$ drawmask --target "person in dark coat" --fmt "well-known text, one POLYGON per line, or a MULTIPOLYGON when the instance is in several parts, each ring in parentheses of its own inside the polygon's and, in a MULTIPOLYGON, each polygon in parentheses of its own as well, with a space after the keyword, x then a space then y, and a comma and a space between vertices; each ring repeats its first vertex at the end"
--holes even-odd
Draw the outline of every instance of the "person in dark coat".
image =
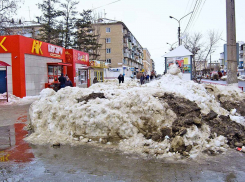
POLYGON ((123 84, 124 80, 124 76, 121 74, 118 76, 119 84, 122 82, 123 84))
POLYGON ((124 83, 124 73, 122 76, 122 83, 124 83))
POLYGON ((97 77, 94 77, 93 81, 93 85, 94 84, 98 82, 97 77))
POLYGON ((66 79, 67 78, 65 78, 63 73, 61 73, 61 75, 58 79, 60 83, 60 88, 64 88, 65 87, 66 79))
POLYGON ((140 80, 141 86, 143 84, 144 80, 144 75, 142 74, 140 78, 140 80))
POLYGON ((65 83, 65 86, 68 86, 73 87, 73 85, 70 79, 69 78, 68 76, 65 83))

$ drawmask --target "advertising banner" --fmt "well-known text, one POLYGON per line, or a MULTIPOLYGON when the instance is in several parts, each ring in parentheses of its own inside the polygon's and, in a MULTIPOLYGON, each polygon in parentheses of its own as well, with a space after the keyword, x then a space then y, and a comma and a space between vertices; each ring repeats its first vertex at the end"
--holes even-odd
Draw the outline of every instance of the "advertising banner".
POLYGON ((189 60, 190 60, 189 57, 189 56, 187 57, 177 57, 167 58, 167 69, 169 69, 169 67, 173 64, 175 64, 180 68, 181 72, 185 73, 186 72, 190 72, 191 68, 189 60))

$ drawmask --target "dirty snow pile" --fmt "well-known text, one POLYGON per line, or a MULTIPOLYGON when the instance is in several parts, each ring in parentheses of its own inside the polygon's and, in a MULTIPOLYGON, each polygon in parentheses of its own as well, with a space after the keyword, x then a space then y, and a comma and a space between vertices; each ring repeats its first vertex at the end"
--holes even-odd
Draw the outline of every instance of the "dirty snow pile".
POLYGON ((0 100, 4 101, 2 102, 0 102, 0 105, 15 105, 13 104, 21 105, 30 104, 39 98, 39 96, 29 96, 22 98, 16 96, 11 94, 8 94, 8 103, 7 100, 7 94, 6 92, 2 94, 0 94, 0 100))
POLYGON ((235 109, 237 102, 230 106, 227 105, 222 107, 226 100, 235 100, 240 103, 245 97, 243 92, 235 87, 215 86, 208 86, 190 81, 182 80, 182 74, 177 70, 176 65, 170 66, 170 74, 164 75, 160 80, 156 80, 142 86, 135 80, 127 80, 120 86, 117 79, 94 84, 89 88, 76 88, 67 87, 56 92, 51 89, 44 89, 40 94, 40 98, 31 105, 30 112, 31 126, 34 132, 26 138, 27 141, 36 144, 66 144, 77 145, 86 143, 95 144, 105 144, 104 147, 115 147, 125 152, 129 152, 155 156, 159 158, 166 157, 171 157, 178 158, 184 156, 188 156, 194 158, 203 153, 212 154, 223 153, 229 146, 233 148, 245 144, 245 137, 243 133, 245 124, 244 117, 239 108, 235 109), (219 96, 216 92, 220 92, 219 96))

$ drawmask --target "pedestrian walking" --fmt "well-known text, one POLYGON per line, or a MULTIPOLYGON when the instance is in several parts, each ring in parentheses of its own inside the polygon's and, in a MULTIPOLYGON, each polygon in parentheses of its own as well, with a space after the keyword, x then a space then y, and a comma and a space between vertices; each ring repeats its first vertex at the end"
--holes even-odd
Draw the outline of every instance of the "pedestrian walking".
POLYGON ((143 84, 144 80, 144 75, 142 74, 140 78, 140 80, 141 86, 143 84))
POLYGON ((121 73, 118 77, 119 82, 119 86, 122 81, 123 84, 124 80, 124 77, 121 73))
POLYGON ((146 79, 149 84, 149 75, 148 76, 147 74, 146 79))
POLYGON ((124 83, 124 73, 122 76, 122 83, 124 83))

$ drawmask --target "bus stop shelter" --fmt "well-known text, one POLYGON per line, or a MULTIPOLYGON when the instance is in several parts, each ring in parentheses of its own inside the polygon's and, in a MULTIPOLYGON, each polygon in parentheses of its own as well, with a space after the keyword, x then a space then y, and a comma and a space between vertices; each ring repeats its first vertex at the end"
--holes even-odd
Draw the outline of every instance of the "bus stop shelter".
POLYGON ((0 99, 3 100, 7 100, 8 103, 8 95, 7 80, 7 67, 10 66, 10 65, 5 62, 1 61, 0 62, 0 93, 2 93, 6 92, 6 99, 0 99))
POLYGON ((177 64, 179 67, 182 73, 189 74, 190 74, 190 79, 192 79, 192 56, 193 54, 182 45, 178 47, 169 52, 162 57, 165 57, 165 71, 164 73, 166 74, 168 69, 171 64, 177 64))

